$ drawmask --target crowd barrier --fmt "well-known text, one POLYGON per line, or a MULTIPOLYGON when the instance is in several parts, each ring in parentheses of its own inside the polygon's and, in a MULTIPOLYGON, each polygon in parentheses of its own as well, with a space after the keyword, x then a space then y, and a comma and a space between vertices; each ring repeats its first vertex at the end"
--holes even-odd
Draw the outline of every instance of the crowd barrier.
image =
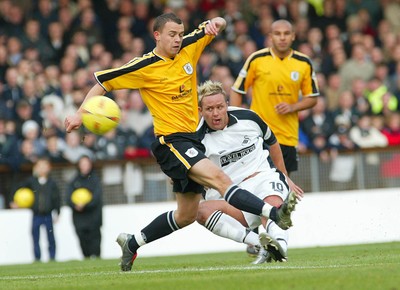
MULTIPOLYGON (((400 186, 400 147, 389 147, 387 148, 361 150, 341 153, 335 158, 328 161, 323 161, 314 153, 299 154, 299 170, 291 175, 292 179, 307 192, 322 192, 360 189, 391 188, 400 186)), ((169 180, 160 169, 153 157, 130 160, 111 160, 95 161, 95 169, 101 178, 103 187, 103 199, 105 205, 155 202, 164 201, 171 201, 175 199, 169 180)), ((26 163, 19 171, 13 171, 4 165, 0 165, 0 208, 7 208, 14 191, 21 181, 31 175, 32 166, 26 163)), ((53 164, 52 175, 61 189, 63 202, 65 206, 65 191, 68 183, 76 172, 76 166, 72 164, 53 164)))

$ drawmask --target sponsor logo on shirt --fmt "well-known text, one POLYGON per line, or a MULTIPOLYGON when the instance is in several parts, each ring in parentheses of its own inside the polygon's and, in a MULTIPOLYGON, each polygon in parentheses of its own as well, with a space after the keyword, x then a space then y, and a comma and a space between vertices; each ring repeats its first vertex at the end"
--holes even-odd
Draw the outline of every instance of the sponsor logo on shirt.
POLYGON ((232 152, 231 153, 220 157, 220 163, 221 167, 223 167, 228 165, 231 163, 236 162, 242 158, 246 156, 256 149, 255 144, 253 144, 250 146, 245 148, 238 151, 232 152))

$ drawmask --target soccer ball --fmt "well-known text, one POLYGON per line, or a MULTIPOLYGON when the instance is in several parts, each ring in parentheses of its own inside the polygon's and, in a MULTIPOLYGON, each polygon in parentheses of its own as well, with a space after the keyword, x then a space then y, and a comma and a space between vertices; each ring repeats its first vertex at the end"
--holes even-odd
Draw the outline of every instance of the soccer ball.
POLYGON ((102 135, 111 130, 117 126, 120 120, 121 116, 121 112, 119 107, 116 102, 109 98, 105 96, 94 96, 86 101, 83 105, 82 118, 83 125, 90 131, 98 135, 102 135))
POLYGON ((14 195, 14 201, 18 206, 20 208, 29 208, 33 206, 34 200, 35 199, 33 191, 29 188, 25 188, 25 187, 17 190, 14 195))
POLYGON ((73 192, 71 196, 71 201, 76 205, 85 205, 91 201, 93 197, 91 192, 88 189, 84 188, 79 188, 74 191, 73 192))

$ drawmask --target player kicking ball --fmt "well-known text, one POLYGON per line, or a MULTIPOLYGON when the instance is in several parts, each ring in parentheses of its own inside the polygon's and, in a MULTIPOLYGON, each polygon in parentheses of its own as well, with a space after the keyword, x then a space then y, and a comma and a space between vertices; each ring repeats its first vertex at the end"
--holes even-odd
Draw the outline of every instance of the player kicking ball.
MULTIPOLYGON (((273 133, 257 114, 252 111, 235 107, 228 107, 227 96, 219 82, 208 81, 198 87, 199 103, 199 110, 202 117, 198 130, 200 137, 206 149, 205 155, 225 172, 237 184, 273 206, 277 207, 284 206, 290 213, 294 208, 296 201, 303 196, 303 190, 292 182, 287 176, 282 154, 280 147, 273 133)), ((208 189, 205 194, 205 201, 201 202, 198 211, 197 221, 215 234, 239 242, 254 246, 259 249, 258 258, 252 263, 259 264, 273 260, 282 262, 287 261, 287 252, 288 232, 271 220, 237 209, 221 198, 220 194, 213 189, 208 189), (260 226, 262 224, 267 231, 263 231, 258 235, 250 230, 260 226)))

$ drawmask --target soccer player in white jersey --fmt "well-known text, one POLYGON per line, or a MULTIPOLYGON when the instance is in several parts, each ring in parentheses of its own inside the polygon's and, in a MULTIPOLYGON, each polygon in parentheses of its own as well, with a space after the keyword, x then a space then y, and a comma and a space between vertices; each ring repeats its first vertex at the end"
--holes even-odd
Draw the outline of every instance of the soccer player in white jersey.
MULTIPOLYGON (((207 81, 198 87, 199 103, 199 110, 202 116, 198 129, 202 142, 206 148, 206 156, 221 168, 236 183, 241 187, 248 190, 271 205, 279 207, 288 196, 300 199, 303 195, 303 190, 292 182, 287 175, 280 146, 273 133, 267 125, 256 113, 250 110, 234 107, 228 107, 228 98, 220 82, 207 81)), ((238 210, 222 199, 219 193, 212 189, 208 189, 205 194, 205 201, 201 202, 198 212, 197 221, 215 234, 239 242, 254 246, 259 249, 259 255, 253 263, 258 264, 273 260, 282 262, 287 260, 287 250, 288 232, 279 227, 271 220, 267 221, 259 216, 238 210), (267 229, 258 235, 250 230, 262 225, 267 229)))

